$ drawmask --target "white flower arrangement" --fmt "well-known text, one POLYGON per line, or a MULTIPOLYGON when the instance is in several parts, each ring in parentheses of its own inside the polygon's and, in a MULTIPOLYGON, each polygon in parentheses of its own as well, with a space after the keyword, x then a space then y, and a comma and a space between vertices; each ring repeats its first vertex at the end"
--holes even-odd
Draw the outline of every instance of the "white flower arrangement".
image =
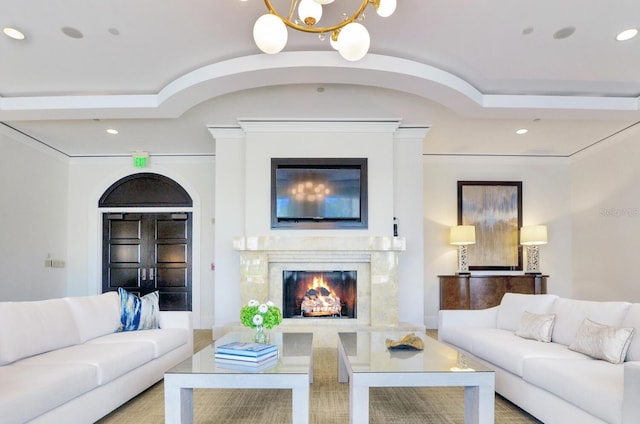
POLYGON ((273 302, 269 301, 264 304, 252 299, 241 309, 240 316, 241 322, 244 326, 254 328, 262 326, 268 329, 271 329, 282 322, 282 315, 280 310, 273 302))

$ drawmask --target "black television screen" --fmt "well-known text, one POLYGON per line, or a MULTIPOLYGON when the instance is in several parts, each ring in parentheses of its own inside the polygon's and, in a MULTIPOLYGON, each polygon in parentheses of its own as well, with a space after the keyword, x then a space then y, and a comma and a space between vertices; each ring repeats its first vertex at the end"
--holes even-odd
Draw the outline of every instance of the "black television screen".
POLYGON ((367 228, 367 158, 315 158, 311 159, 275 158, 272 161, 272 209, 272 228, 367 228))

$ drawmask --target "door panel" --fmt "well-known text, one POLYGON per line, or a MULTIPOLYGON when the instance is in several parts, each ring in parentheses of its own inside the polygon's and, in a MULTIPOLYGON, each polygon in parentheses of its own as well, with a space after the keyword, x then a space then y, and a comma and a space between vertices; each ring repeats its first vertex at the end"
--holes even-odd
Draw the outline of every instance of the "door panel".
POLYGON ((114 290, 121 287, 133 293, 143 295, 158 289, 161 310, 192 310, 191 275, 191 236, 192 230, 190 213, 125 213, 123 214, 103 214, 103 292, 114 290))

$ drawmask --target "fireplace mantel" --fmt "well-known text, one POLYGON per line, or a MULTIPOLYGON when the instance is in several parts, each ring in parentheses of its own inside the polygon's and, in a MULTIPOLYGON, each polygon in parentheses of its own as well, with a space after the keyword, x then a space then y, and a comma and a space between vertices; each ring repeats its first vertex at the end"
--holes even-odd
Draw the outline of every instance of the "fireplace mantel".
POLYGON ((323 325, 344 330, 348 328, 381 328, 396 327, 398 323, 398 272, 399 254, 407 248, 405 238, 384 236, 301 236, 277 235, 275 236, 241 236, 233 239, 233 248, 240 253, 240 289, 242 305, 252 299, 271 300, 282 307, 282 270, 291 268, 298 269, 302 266, 311 269, 332 269, 356 267, 361 270, 358 277, 358 318, 353 320, 318 320, 313 323, 313 318, 302 320, 285 320, 283 326, 297 326, 313 324, 316 328, 323 325))
POLYGON ((234 238, 233 242, 234 250, 239 251, 346 251, 375 252, 404 251, 406 247, 405 239, 400 237, 374 236, 242 236, 234 238))

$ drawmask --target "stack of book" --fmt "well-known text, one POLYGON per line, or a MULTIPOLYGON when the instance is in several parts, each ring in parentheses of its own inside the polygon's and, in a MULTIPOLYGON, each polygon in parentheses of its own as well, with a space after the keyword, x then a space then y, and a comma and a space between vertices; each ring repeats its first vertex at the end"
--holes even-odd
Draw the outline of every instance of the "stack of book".
POLYGON ((252 372, 262 371, 275 365, 278 361, 278 347, 274 344, 251 343, 243 342, 233 342, 222 345, 216 347, 215 356, 216 364, 221 367, 252 372))

